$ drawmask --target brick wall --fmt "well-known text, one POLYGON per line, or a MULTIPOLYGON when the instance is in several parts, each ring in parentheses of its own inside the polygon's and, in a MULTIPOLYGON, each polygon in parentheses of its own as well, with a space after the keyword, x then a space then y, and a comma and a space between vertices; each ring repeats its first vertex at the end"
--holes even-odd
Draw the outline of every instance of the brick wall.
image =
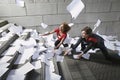
POLYGON ((117 35, 120 41, 120 0, 81 0, 84 2, 85 6, 84 10, 82 12, 77 18, 76 20, 72 20, 71 17, 71 16, 66 9, 66 6, 73 0, 24 0, 25 2, 25 6, 24 8, 17 6, 15 0, 0 0, 0 19, 4 19, 9 21, 10 22, 19 24, 28 28, 38 29, 37 30, 42 33, 43 32, 49 30, 49 31, 60 24, 65 21, 66 22, 68 23, 73 22, 76 24, 74 25, 69 33, 73 37, 77 36, 80 34, 80 30, 85 26, 87 25, 93 28, 93 26, 96 22, 99 18, 102 22, 100 26, 95 30, 99 30, 101 34, 112 35, 117 35), (43 30, 40 25, 41 22, 43 22, 49 25, 49 27, 48 28, 43 30))

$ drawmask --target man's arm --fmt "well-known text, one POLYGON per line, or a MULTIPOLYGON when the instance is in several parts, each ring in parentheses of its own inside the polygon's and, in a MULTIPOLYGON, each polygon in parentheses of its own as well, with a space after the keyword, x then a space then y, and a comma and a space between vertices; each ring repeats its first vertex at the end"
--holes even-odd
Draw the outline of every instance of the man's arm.
POLYGON ((83 52, 78 55, 79 59, 83 56, 82 55, 89 51, 94 45, 93 41, 92 43, 91 41, 88 46, 87 46, 83 52))
POLYGON ((71 45, 72 50, 73 49, 76 49, 81 42, 82 41, 82 37, 80 37, 76 43, 77 44, 71 45))

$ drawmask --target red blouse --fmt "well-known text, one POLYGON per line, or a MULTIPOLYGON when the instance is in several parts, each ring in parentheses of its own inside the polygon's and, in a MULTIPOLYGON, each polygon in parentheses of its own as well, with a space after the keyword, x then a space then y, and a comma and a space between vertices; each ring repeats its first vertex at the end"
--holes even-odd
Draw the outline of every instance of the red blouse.
POLYGON ((53 30, 55 31, 53 32, 56 32, 58 39, 59 40, 65 39, 67 35, 68 34, 64 33, 60 34, 60 30, 61 29, 57 28, 53 30))

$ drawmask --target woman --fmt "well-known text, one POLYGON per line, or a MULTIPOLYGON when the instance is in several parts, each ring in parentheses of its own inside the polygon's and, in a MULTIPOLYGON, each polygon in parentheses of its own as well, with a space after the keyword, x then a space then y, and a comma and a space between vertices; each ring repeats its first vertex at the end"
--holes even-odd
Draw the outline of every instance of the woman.
POLYGON ((55 33, 57 34, 57 40, 56 40, 54 45, 55 45, 54 49, 58 49, 62 43, 65 48, 66 46, 67 48, 68 44, 63 44, 63 43, 67 36, 67 32, 71 29, 71 26, 70 28, 68 24, 64 22, 65 23, 63 23, 57 28, 56 28, 52 31, 42 35, 43 36, 49 35, 55 33))

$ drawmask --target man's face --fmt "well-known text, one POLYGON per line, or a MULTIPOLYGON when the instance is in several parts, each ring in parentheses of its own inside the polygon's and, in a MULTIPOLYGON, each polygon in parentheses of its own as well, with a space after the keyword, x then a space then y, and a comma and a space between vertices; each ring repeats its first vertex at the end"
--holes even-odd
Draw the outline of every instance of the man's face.
POLYGON ((85 31, 83 31, 81 32, 82 38, 87 38, 88 36, 85 31))

